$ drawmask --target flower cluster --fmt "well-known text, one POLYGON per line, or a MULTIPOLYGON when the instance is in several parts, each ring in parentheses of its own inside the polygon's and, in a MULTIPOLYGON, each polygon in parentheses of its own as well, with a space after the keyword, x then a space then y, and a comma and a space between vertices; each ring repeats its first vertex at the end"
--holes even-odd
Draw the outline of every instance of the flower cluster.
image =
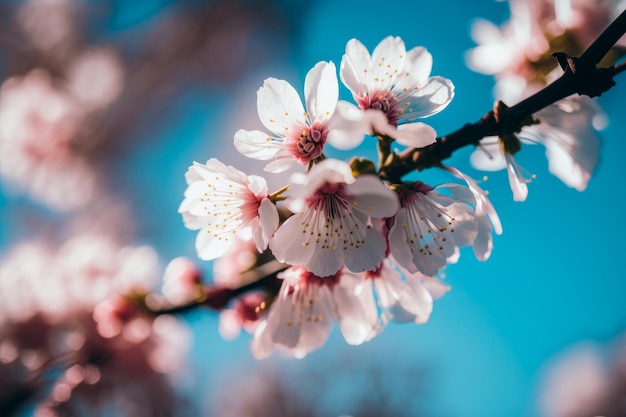
POLYGON ((203 164, 195 162, 186 173, 187 187, 179 210, 188 229, 197 230, 196 248, 199 257, 205 260, 227 257, 218 270, 231 278, 215 277, 229 287, 242 287, 250 281, 237 279, 272 262, 280 266, 271 271, 280 281, 280 288, 242 294, 222 315, 221 332, 231 338, 243 327, 253 332, 252 351, 257 358, 267 357, 278 347, 299 358, 322 346, 335 322, 349 345, 362 344, 377 335, 388 321, 425 323, 431 314, 433 301, 450 289, 436 278, 439 271, 459 258, 460 248, 471 246, 480 261, 488 258, 492 249, 492 229, 501 234, 500 220, 484 192, 473 179, 454 168, 445 168, 466 184, 428 185, 424 182, 382 177, 381 173, 393 164, 397 154, 392 144, 419 149, 436 142, 436 130, 419 121, 444 109, 455 95, 452 81, 439 76, 431 76, 432 56, 423 46, 408 50, 399 37, 386 37, 371 53, 356 38, 348 42, 340 67, 340 79, 350 91, 356 104, 339 100, 339 88, 335 65, 331 62, 319 62, 306 75, 303 101, 294 87, 283 80, 268 78, 257 92, 258 117, 269 132, 240 130, 233 135, 236 149, 244 155, 267 162, 265 171, 277 174, 299 165, 305 170, 293 173, 284 187, 271 194, 264 177, 246 174, 213 158, 203 164), (355 159, 348 163, 327 156, 326 143, 343 150, 357 146, 367 137, 375 138, 381 157, 378 163, 355 159))

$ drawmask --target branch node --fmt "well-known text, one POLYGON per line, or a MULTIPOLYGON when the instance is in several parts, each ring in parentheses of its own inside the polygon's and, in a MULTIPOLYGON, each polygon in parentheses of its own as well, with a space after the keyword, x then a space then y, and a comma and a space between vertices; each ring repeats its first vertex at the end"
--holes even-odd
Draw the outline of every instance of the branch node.
POLYGON ((591 63, 586 60, 576 57, 571 57, 562 52, 557 52, 552 54, 557 60, 560 66, 568 77, 572 77, 574 90, 578 95, 586 95, 592 98, 598 97, 603 93, 607 91, 615 85, 613 78, 614 74, 611 69, 603 68, 597 68, 595 63, 591 63))

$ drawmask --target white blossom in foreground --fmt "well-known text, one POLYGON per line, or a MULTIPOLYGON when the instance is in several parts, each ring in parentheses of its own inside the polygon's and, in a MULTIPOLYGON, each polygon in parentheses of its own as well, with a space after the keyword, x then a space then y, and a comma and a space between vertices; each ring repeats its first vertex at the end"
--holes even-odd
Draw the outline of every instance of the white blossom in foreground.
POLYGON ((262 178, 254 175, 248 176, 231 166, 227 166, 212 157, 206 164, 195 163, 188 170, 185 176, 188 184, 184 194, 185 197, 178 210, 182 215, 186 227, 193 230, 200 230, 196 239, 196 248, 199 258, 206 260, 214 259, 224 254, 235 241, 237 234, 248 237, 251 232, 259 252, 266 249, 270 238, 278 226, 278 211, 268 196, 267 182, 262 178))
POLYGON ((467 202, 474 203, 473 197, 467 188, 454 184, 445 184, 433 188, 420 181, 396 190, 400 200, 400 208, 395 216, 391 219, 388 237, 390 252, 400 266, 412 273, 419 273, 432 277, 449 262, 450 258, 456 256, 460 247, 469 246, 474 242, 477 234, 477 222, 474 210, 467 202), (453 190, 457 196, 464 195, 465 199, 459 199, 437 192, 444 189, 453 190))
POLYGON ((357 345, 369 340, 377 334, 380 328, 376 311, 363 305, 360 297, 354 295, 355 278, 340 271, 328 277, 319 277, 302 267, 295 266, 278 275, 284 280, 278 295, 271 306, 267 318, 258 325, 251 346, 252 354, 259 359, 270 356, 276 346, 285 349, 291 355, 301 359, 310 352, 321 347, 325 343, 332 328, 333 321, 338 322, 343 335, 348 343, 357 345))
POLYGON ((384 237, 367 223, 370 218, 384 218, 393 216, 398 208, 398 200, 395 194, 384 185, 377 176, 369 175, 361 176, 355 179, 348 164, 339 160, 327 159, 314 166, 307 176, 295 174, 292 182, 296 183, 291 188, 294 194, 292 203, 304 206, 303 211, 288 218, 276 232, 270 243, 270 248, 278 261, 294 265, 301 265, 314 274, 321 277, 334 275, 345 265, 351 272, 359 272, 376 269, 385 256, 386 244, 384 237))
POLYGON ((320 278, 300 267, 293 267, 278 276, 284 280, 280 290, 270 309, 267 319, 257 327, 251 346, 252 353, 258 359, 268 357, 277 345, 287 349, 293 356, 301 358, 310 352, 320 347, 326 342, 332 326, 332 322, 337 320, 337 306, 333 296, 334 289, 340 278, 340 273, 324 278, 320 278))
POLYGON ((416 119, 430 116, 444 109, 452 99, 454 94, 454 87, 450 80, 437 76, 430 77, 432 66, 432 56, 424 47, 416 47, 407 52, 402 38, 389 36, 380 42, 371 55, 365 46, 356 39, 349 40, 341 64, 340 75, 342 82, 349 88, 358 107, 342 101, 341 110, 332 120, 333 136, 329 137, 329 143, 338 148, 350 148, 358 145, 363 139, 363 135, 381 134, 391 136, 400 144, 415 147, 422 147, 434 142, 436 135, 434 129, 421 123, 413 123, 416 119))
POLYGON ((252 131, 240 130, 235 133, 234 144, 238 151, 249 157, 261 160, 271 160, 264 170, 272 172, 281 172, 298 163, 306 165, 321 156, 329 133, 328 122, 335 109, 339 92, 335 66, 332 62, 319 62, 306 76, 304 89, 306 106, 306 111, 303 106, 300 97, 294 88, 285 81, 272 78, 267 79, 257 93, 257 105, 259 117, 263 124, 272 134, 256 130, 252 131))

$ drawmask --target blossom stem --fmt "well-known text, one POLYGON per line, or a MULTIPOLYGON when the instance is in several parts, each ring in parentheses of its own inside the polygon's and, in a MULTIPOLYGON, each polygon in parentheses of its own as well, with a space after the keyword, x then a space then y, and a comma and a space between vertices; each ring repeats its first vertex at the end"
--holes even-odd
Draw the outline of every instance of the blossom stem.
POLYGON ((248 272, 241 274, 246 275, 254 274, 255 276, 243 277, 244 282, 250 282, 238 288, 218 287, 205 287, 204 296, 183 305, 156 307, 149 307, 151 313, 156 315, 169 314, 178 314, 193 310, 198 307, 206 307, 218 311, 222 310, 233 300, 241 295, 254 290, 264 290, 276 294, 280 287, 282 281, 277 278, 277 274, 289 266, 273 261, 262 265, 248 272))
POLYGON ((391 145, 393 143, 393 139, 387 136, 379 135, 376 137, 378 138, 377 145, 378 149, 379 165, 381 168, 386 166, 392 161, 388 158, 392 154, 391 145))
POLYGON ((278 190, 270 194, 268 197, 271 201, 275 203, 275 202, 280 201, 285 199, 286 198, 281 195, 289 189, 289 185, 286 185, 284 186, 278 190))
POLYGON ((466 124, 459 129, 445 136, 438 138, 436 142, 423 148, 410 148, 403 152, 388 165, 381 167, 379 174, 381 178, 399 183, 403 176, 415 170, 419 171, 431 167, 440 166, 443 160, 449 158, 454 151, 469 145, 477 146, 481 139, 490 136, 499 136, 518 132, 524 126, 530 123, 533 114, 552 104, 575 93, 592 97, 598 96, 614 86, 613 76, 623 71, 623 65, 607 68, 595 68, 597 64, 615 44, 626 31, 626 10, 607 27, 579 58, 573 58, 561 53, 554 54, 565 73, 561 77, 535 94, 509 108, 498 103, 494 109, 488 112, 478 122, 466 124))

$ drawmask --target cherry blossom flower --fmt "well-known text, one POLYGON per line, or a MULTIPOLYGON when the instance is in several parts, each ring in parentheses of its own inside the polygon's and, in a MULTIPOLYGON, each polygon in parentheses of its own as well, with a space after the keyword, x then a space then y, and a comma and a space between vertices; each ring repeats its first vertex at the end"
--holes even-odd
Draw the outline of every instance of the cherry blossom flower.
MULTIPOLYGON (((354 345, 363 343, 377 334, 379 327, 377 314, 375 310, 362 305, 360 298, 354 296, 354 283, 346 285, 341 270, 332 276, 320 277, 298 266, 289 268, 278 276, 284 280, 280 290, 270 308, 266 319, 260 323, 255 332, 251 347, 253 355, 259 359, 269 356, 277 345, 296 358, 302 358, 325 343, 331 330, 333 321, 339 322, 340 328, 347 342, 354 345)), ((348 275, 347 280, 354 279, 348 275)))
POLYGON ((81 118, 81 112, 73 98, 62 90, 54 86, 49 75, 42 70, 34 70, 23 77, 14 77, 5 81, 0 89, 0 175, 9 187, 19 192, 25 192, 35 199, 56 210, 71 210, 82 206, 88 202, 95 191, 97 180, 95 173, 88 162, 75 151, 72 141, 78 129, 81 118))
POLYGON ((252 353, 258 360, 270 356, 276 345, 284 347, 295 357, 302 358, 312 351, 322 346, 326 341, 331 329, 332 322, 337 320, 336 304, 333 299, 333 290, 340 278, 340 273, 322 279, 300 267, 293 267, 278 276, 284 280, 280 290, 270 308, 267 319, 258 326, 251 344, 252 353))
POLYGON ((342 102, 338 108, 338 112, 331 122, 333 133, 329 138, 329 143, 338 148, 349 148, 357 146, 363 139, 363 135, 387 135, 394 138, 399 143, 406 146, 423 147, 435 141, 436 135, 434 129, 421 123, 413 123, 416 119, 430 116, 444 109, 452 99, 454 94, 454 87, 450 80, 437 76, 430 76, 432 65, 432 55, 423 47, 415 47, 407 52, 402 38, 389 36, 380 42, 371 55, 364 45, 356 39, 350 40, 346 47, 346 52, 342 59, 340 74, 342 82, 349 88, 360 111, 348 102, 342 102))
POLYGON ((457 168, 447 166, 443 166, 444 169, 450 172, 458 178, 463 179, 467 184, 469 189, 472 193, 475 201, 475 214, 477 222, 477 234, 473 244, 474 255, 481 261, 487 260, 490 256, 493 249, 493 241, 492 230, 499 235, 503 233, 502 226, 498 215, 484 190, 480 188, 474 179, 458 170, 457 168))
POLYGON ((286 220, 276 232, 270 243, 270 248, 278 261, 294 265, 301 265, 314 274, 321 277, 334 275, 345 265, 350 271, 357 272, 376 269, 385 256, 386 242, 382 235, 368 224, 368 218, 383 218, 392 216, 397 211, 398 203, 396 195, 383 184, 378 177, 371 175, 364 175, 355 179, 347 163, 330 158, 314 166, 307 176, 302 175, 293 177, 291 182, 300 183, 292 185, 294 205, 299 202, 305 209, 286 220))
POLYGON ((448 260, 456 255, 460 247, 471 245, 475 240, 477 233, 477 223, 475 211, 468 203, 474 203, 473 196, 468 189, 456 184, 445 184, 433 188, 419 181, 411 184, 407 183, 396 189, 400 200, 400 208, 397 213, 389 222, 390 226, 388 234, 389 250, 399 265, 411 273, 419 273, 432 277, 449 262, 448 260), (445 189, 454 190, 455 196, 464 196, 464 200, 442 194, 438 191, 445 189))
POLYGON ((436 279, 419 273, 411 274, 405 274, 407 279, 403 279, 403 275, 398 268, 396 262, 393 258, 387 258, 376 271, 369 271, 359 274, 348 273, 360 281, 355 288, 355 295, 361 298, 361 303, 374 311, 380 317, 382 326, 389 321, 401 323, 412 322, 416 324, 422 324, 427 322, 432 311, 434 299, 440 297, 451 288, 436 279))
POLYGON ((303 106, 300 97, 294 88, 285 81, 272 78, 267 79, 257 93, 257 105, 259 117, 266 128, 271 131, 272 136, 258 130, 252 131, 240 130, 235 133, 234 142, 236 148, 243 154, 252 158, 272 161, 264 169, 270 172, 281 172, 298 163, 306 165, 320 157, 329 134, 328 122, 334 111, 338 98, 338 85, 335 66, 332 62, 319 62, 306 76, 304 89, 306 106, 306 111, 303 106))
POLYGON ((263 178, 255 175, 248 176, 231 166, 227 166, 212 157, 206 164, 195 163, 187 170, 186 177, 188 186, 184 193, 185 197, 178 210, 182 215, 186 227, 193 230, 199 230, 196 241, 196 249, 199 257, 204 260, 214 259, 224 254, 232 245, 237 234, 247 236, 252 235, 259 251, 266 249, 270 238, 278 226, 278 211, 268 197, 267 184, 263 178))

